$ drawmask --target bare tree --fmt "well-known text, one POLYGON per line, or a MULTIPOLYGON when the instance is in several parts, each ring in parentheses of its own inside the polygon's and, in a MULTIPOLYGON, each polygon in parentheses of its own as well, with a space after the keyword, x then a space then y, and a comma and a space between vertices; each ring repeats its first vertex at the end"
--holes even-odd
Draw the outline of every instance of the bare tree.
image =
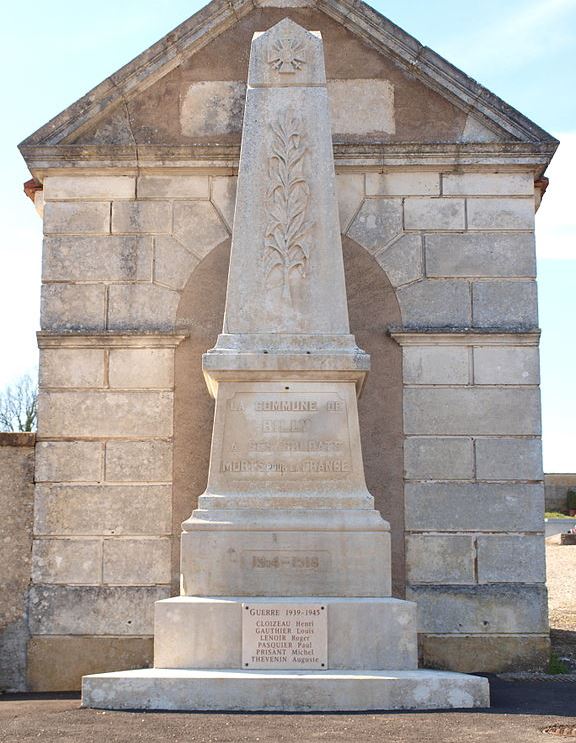
POLYGON ((24 375, 13 385, 7 387, 0 395, 0 431, 11 432, 30 432, 36 429, 38 391, 30 375, 24 375))

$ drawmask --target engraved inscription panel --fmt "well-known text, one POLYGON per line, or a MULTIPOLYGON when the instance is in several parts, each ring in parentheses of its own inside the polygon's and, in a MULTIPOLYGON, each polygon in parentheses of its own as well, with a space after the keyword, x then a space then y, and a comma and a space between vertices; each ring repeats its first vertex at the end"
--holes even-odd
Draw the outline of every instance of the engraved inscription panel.
POLYGON ((322 604, 289 604, 285 603, 249 604, 242 605, 242 667, 251 668, 301 669, 306 668, 323 669, 327 668, 327 607, 322 604))
POLYGON ((226 403, 226 417, 220 466, 220 475, 235 480, 257 479, 266 480, 305 480, 316 479, 329 480, 346 478, 352 471, 352 461, 346 400, 337 392, 236 392, 226 403))
POLYGON ((331 553, 326 550, 246 550, 242 556, 243 568, 257 572, 263 570, 282 573, 282 572, 315 573, 321 571, 327 571, 331 565, 331 553))

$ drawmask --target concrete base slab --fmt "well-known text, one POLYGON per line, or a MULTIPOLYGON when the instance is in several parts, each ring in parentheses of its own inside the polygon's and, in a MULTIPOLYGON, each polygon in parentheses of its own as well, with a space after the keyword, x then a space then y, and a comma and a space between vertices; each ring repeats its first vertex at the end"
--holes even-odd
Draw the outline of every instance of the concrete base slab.
POLYGON ((405 671, 318 671, 296 672, 225 670, 160 669, 142 669, 129 671, 91 675, 83 677, 82 706, 104 709, 132 709, 198 711, 354 711, 377 710, 475 708, 489 706, 489 687, 487 679, 458 673, 427 670, 405 671))

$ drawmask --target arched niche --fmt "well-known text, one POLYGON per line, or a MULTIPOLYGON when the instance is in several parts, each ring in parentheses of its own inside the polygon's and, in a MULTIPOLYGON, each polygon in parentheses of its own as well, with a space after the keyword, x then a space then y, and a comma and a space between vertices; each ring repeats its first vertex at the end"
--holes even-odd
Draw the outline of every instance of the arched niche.
MULTIPOLYGON (((371 369, 359 405, 360 427, 367 485, 375 500, 375 506, 392 525, 392 566, 394 595, 404 595, 404 509, 403 484, 402 370, 401 349, 386 333, 387 327, 401 325, 400 311, 393 288, 386 275, 373 257, 350 238, 342 237, 351 330, 355 335, 359 346, 371 354, 371 369)), ((207 391, 201 368, 202 354, 214 345, 221 329, 224 311, 230 247, 229 239, 216 247, 193 271, 182 294, 177 316, 177 330, 189 335, 177 349, 175 365, 173 532, 174 536, 173 572, 175 588, 178 582, 180 525, 196 506, 198 496, 204 491, 207 481, 214 403, 207 391)))

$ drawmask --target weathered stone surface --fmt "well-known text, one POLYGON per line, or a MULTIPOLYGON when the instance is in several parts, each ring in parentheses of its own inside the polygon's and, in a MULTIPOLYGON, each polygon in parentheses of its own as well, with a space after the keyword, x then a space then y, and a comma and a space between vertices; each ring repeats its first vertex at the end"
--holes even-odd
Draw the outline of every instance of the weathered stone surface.
POLYGON ((540 439, 481 438, 475 441, 477 478, 482 479, 507 480, 539 480, 543 479, 541 443, 540 439))
POLYGON ((421 634, 419 638, 422 664, 429 667, 465 673, 493 673, 527 671, 544 671, 548 664, 550 649, 550 641, 548 635, 527 634, 479 635, 443 635, 421 634))
POLYGON ((408 384, 426 384, 465 385, 469 383, 470 371, 470 353, 468 348, 444 346, 440 347, 428 347, 408 346, 403 349, 404 369, 404 381, 408 384))
POLYGON ((474 384, 493 384, 536 385, 540 383, 539 362, 539 355, 537 347, 475 347, 473 351, 474 355, 474 384))
POLYGON ((405 389, 405 400, 404 417, 406 434, 433 434, 468 435, 473 434, 530 435, 539 434, 541 430, 539 392, 534 389, 500 389, 467 388, 463 389, 405 389))
POLYGON ((347 174, 338 174, 336 177, 336 191, 338 202, 338 207, 341 233, 345 233, 350 225, 352 219, 357 212, 361 204, 364 197, 364 174, 357 173, 347 174))
POLYGON ((35 482, 99 482, 103 476, 104 447, 102 443, 98 442, 68 441, 64 442, 41 441, 36 444, 35 482))
POLYGON ((182 100, 180 118, 182 133, 189 137, 217 136, 241 132, 242 128, 244 102, 246 93, 246 83, 242 80, 205 80, 191 83, 188 89, 182 91, 182 100))
POLYGON ((199 260, 196 256, 189 252, 180 242, 169 236, 158 236, 155 241, 154 281, 176 290, 182 290, 199 260))
POLYGON ((422 278, 423 272, 422 239, 421 235, 403 235, 383 251, 377 254, 376 259, 385 272, 394 287, 400 286, 422 278))
POLYGON ((47 176, 43 183, 44 201, 59 200, 88 200, 135 199, 135 178, 131 176, 47 176))
POLYGON ((376 254, 386 246, 391 240, 402 232, 402 204, 400 199, 370 199, 365 201, 348 230, 348 235, 372 254, 376 254))
POLYGON ((450 235, 433 234, 425 236, 426 254, 426 272, 428 277, 450 277, 454 276, 471 277, 533 277, 536 273, 536 264, 534 238, 533 233, 506 234, 482 233, 459 233, 450 235))
POLYGON ((380 79, 358 79, 344 80, 330 80, 327 85, 330 103, 331 121, 331 129, 333 134, 365 135, 368 133, 372 135, 391 134, 395 133, 394 98, 394 87, 389 81, 380 79))
POLYGON ((33 545, 32 566, 32 579, 34 583, 48 584, 52 583, 65 584, 89 584, 96 585, 102 583, 102 541, 98 539, 40 539, 36 538, 33 545))
POLYGON ((539 536, 510 535, 502 536, 494 536, 479 536, 477 541, 478 561, 478 583, 545 583, 546 579, 545 556, 545 548, 543 539, 539 536))
POLYGON ((33 636, 28 645, 28 681, 30 692, 55 692, 76 691, 80 689, 82 676, 92 673, 108 672, 115 670, 150 667, 153 662, 153 639, 149 637, 107 637, 97 636, 89 637, 67 636, 33 636))
POLYGON ((170 487, 165 485, 116 485, 94 486, 64 485, 37 485, 36 491, 35 532, 40 535, 96 536, 101 535, 162 535, 171 533, 171 518, 170 487))
POLYGON ((459 173, 457 174, 442 174, 442 193, 449 196, 468 195, 505 195, 533 196, 534 180, 530 173, 459 173))
POLYGON ((209 180, 208 176, 192 175, 145 175, 139 177, 137 183, 138 199, 151 198, 192 199, 208 199, 210 195, 209 180))
POLYGON ((148 331, 155 330, 165 331, 173 329, 176 311, 180 298, 178 293, 167 288, 150 284, 118 284, 109 286, 108 329, 123 330, 143 329, 148 331))
POLYGON ((40 387, 74 387, 78 388, 91 387, 102 387, 104 383, 105 367, 104 351, 100 349, 70 348, 44 348, 40 350, 39 383, 40 387))
POLYGON ((187 249, 200 259, 204 258, 211 250, 228 237, 228 232, 226 228, 212 204, 208 202, 179 202, 174 204, 174 227, 173 234, 187 249))
POLYGON ((535 281, 506 281, 486 281, 473 283, 473 311, 474 325, 478 327, 502 327, 525 328, 530 329, 538 326, 537 292, 535 281))
POLYGON ((38 433, 44 436, 155 436, 160 437, 172 435, 172 393, 164 391, 156 392, 135 391, 131 392, 44 392, 40 394, 39 404, 38 433))
POLYGON ((435 437, 407 437, 404 444, 405 468, 405 476, 409 479, 437 479, 441 480, 464 479, 471 479, 474 474, 474 460, 473 443, 471 438, 435 437))
POLYGON ((106 445, 106 480, 111 481, 133 481, 170 482, 172 475, 172 444, 165 441, 109 441, 106 445))
POLYGON ((408 327, 423 327, 469 326, 471 322, 471 307, 470 292, 468 282, 461 280, 425 280, 400 288, 396 294, 401 308, 404 324, 408 327))
POLYGON ((108 234, 110 230, 110 202, 47 202, 44 209, 44 231, 45 235, 58 234, 108 234))
POLYGON ((41 329, 46 330, 103 330, 105 326, 105 287, 101 285, 90 285, 48 284, 41 287, 41 329))
POLYGON ((546 592, 545 586, 523 585, 520 591, 517 585, 485 585, 452 587, 448 586, 410 586, 407 590, 407 598, 418 603, 418 632, 431 633, 467 633, 490 634, 507 633, 511 634, 534 633, 544 633, 548 630, 546 592))
POLYGON ((498 532, 531 531, 542 532, 544 524, 543 519, 543 489, 541 485, 464 483, 406 483, 405 490, 406 513, 405 520, 407 530, 418 531, 463 531, 478 532, 489 531, 498 532))
POLYGON ((463 199, 424 198, 410 197, 405 200, 404 207, 404 224, 406 230, 465 230, 465 211, 463 199))
POLYGON ((150 280, 152 273, 152 239, 147 237, 127 236, 108 236, 104 237, 48 237, 44 240, 43 263, 43 281, 133 281, 150 280))
POLYGON ((501 198, 495 199, 472 198, 468 200, 467 207, 468 229, 475 229, 529 230, 534 230, 534 218, 535 212, 534 201, 533 197, 529 199, 520 198, 512 199, 501 198))
POLYGON ((414 195, 431 196, 436 196, 440 194, 440 174, 431 172, 412 172, 366 173, 366 196, 410 196, 414 195))
POLYGON ((164 587, 48 586, 33 586, 30 591, 30 630, 33 635, 151 635, 153 630, 153 606, 155 601, 168 598, 170 589, 164 587))
POLYGON ((171 543, 169 538, 145 539, 121 539, 113 538, 104 540, 103 547, 103 583, 110 585, 144 585, 167 584, 171 582, 171 543))
POLYGON ((112 232, 116 233, 135 234, 147 233, 154 234, 170 233, 172 228, 172 203, 165 201, 145 201, 123 202, 113 202, 112 209, 112 232))
POLYGON ((232 231, 236 198, 237 177, 231 176, 224 177, 211 177, 211 200, 221 216, 230 232, 232 231))
POLYGON ((407 581, 412 584, 422 583, 459 584, 475 584, 474 564, 475 556, 474 540, 472 536, 414 535, 407 535, 406 540, 406 555, 407 581))
POLYGON ((151 349, 143 348, 139 349, 111 349, 109 353, 109 384, 111 388, 155 388, 172 389, 174 384, 174 363, 173 359, 174 353, 172 349, 151 348, 151 349))

